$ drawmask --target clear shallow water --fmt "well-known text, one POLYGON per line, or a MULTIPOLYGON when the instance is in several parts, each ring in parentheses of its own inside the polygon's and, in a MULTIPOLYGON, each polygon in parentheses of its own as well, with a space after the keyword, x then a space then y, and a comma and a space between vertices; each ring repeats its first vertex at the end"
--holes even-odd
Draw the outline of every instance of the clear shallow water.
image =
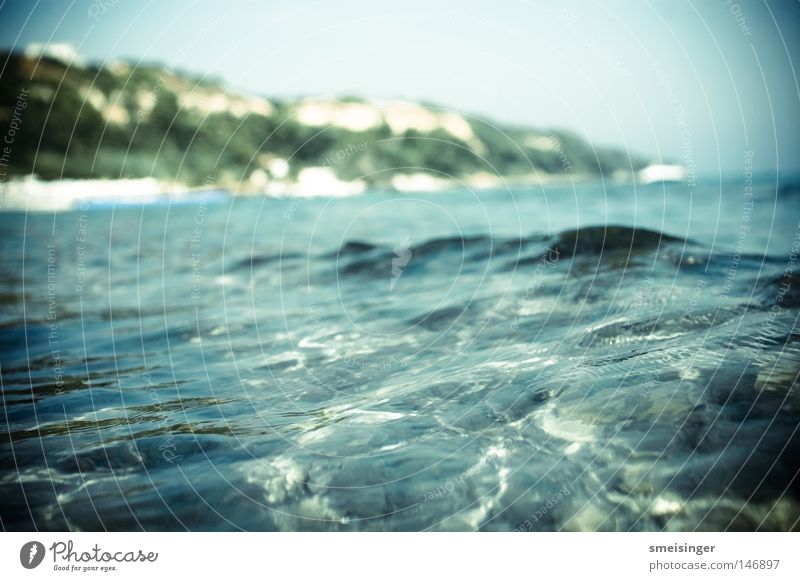
POLYGON ((759 180, 750 199, 741 180, 684 186, 605 186, 601 183, 489 192, 402 196, 378 192, 352 199, 306 201, 245 199, 192 206, 100 209, 52 215, 0 214, 0 345, 3 405, 0 435, 0 518, 5 529, 288 530, 780 530, 797 528, 800 400, 796 383, 800 362, 797 321, 800 283, 792 256, 800 247, 798 187, 759 180))

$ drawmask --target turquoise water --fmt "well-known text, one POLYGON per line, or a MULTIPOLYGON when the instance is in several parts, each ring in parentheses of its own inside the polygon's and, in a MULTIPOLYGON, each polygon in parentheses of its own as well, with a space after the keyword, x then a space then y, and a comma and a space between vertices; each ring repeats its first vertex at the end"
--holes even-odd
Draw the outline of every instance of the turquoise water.
POLYGON ((743 179, 641 187, 601 183, 409 195, 374 192, 348 199, 213 199, 193 205, 89 209, 57 214, 0 214, 0 354, 3 412, 0 416, 0 518, 6 530, 782 530, 798 528, 800 334, 797 327, 800 281, 794 261, 800 248, 800 190, 795 182, 761 178, 751 188, 743 179))

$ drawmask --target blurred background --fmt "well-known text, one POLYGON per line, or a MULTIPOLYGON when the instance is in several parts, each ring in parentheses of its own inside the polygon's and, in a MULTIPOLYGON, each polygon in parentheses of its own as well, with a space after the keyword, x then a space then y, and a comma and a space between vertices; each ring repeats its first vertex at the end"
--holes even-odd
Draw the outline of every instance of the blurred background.
MULTIPOLYGON (((5 125, 10 124, 21 93, 30 104, 13 139, 13 156, 3 168, 6 180, 34 174, 39 178, 156 178, 161 181, 115 186, 121 192, 160 193, 201 186, 207 181, 239 193, 306 194, 323 187, 329 194, 358 192, 368 185, 422 191, 452 186, 453 177, 480 187, 497 186, 499 176, 526 182, 571 176, 628 179, 650 164, 680 165, 688 177, 740 173, 745 151, 753 151, 753 171, 797 174, 800 112, 794 61, 798 55, 800 11, 796 2, 610 2, 569 1, 552 8, 548 3, 513 1, 500 8, 481 2, 449 3, 408 2, 391 8, 352 0, 288 5, 275 2, 237 1, 224 9, 209 1, 175 4, 104 1, 63 3, 4 1, 0 23, 3 85, 0 100, 5 125)), ((42 193, 30 184, 12 189, 24 197, 42 193)), ((673 171, 644 174, 648 180, 682 175, 673 171)))

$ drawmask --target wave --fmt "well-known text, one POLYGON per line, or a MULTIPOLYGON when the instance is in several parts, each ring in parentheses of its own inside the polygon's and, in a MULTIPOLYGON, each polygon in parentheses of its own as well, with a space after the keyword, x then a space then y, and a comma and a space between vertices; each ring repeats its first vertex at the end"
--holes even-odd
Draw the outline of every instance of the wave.
MULTIPOLYGON (((591 226, 564 231, 551 237, 535 234, 520 238, 497 238, 485 235, 434 238, 415 245, 400 249, 359 241, 348 241, 336 251, 324 254, 325 258, 336 257, 339 262, 339 273, 346 275, 387 276, 391 269, 391 262, 399 250, 408 251, 410 271, 416 269, 420 262, 433 261, 441 257, 451 257, 459 264, 468 264, 505 256, 511 260, 502 263, 501 270, 512 270, 546 260, 553 262, 562 257, 593 256, 607 256, 622 253, 633 255, 661 249, 685 247, 702 248, 700 244, 680 237, 645 229, 620 226, 591 226)), ((706 258, 699 254, 688 256, 676 250, 676 259, 690 265, 703 264, 706 258)))

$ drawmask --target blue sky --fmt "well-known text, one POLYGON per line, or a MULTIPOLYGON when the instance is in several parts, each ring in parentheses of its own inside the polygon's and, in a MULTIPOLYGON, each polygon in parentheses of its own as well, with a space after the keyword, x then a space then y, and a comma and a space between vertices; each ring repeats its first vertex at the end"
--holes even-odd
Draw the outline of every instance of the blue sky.
POLYGON ((352 94, 383 98, 400 97, 431 102, 504 122, 572 129, 597 144, 623 146, 656 159, 660 156, 693 165, 702 174, 743 171, 746 151, 752 150, 755 169, 800 172, 800 4, 795 1, 720 0, 540 1, 513 0, 472 2, 408 1, 401 3, 358 0, 274 2, 249 0, 176 2, 105 0, 106 11, 89 16, 94 1, 13 0, 0 4, 0 43, 6 48, 37 42, 72 42, 87 59, 102 61, 120 58, 159 62, 222 78, 233 87, 268 96, 352 94))

